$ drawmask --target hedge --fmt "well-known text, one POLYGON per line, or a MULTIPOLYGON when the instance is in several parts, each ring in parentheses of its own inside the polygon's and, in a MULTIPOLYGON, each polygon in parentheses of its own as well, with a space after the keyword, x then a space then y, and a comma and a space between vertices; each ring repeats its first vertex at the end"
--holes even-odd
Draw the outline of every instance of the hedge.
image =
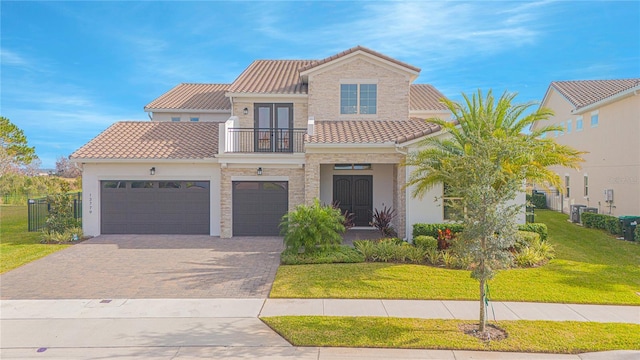
MULTIPOLYGON (((456 223, 445 223, 431 224, 417 223, 413 225, 413 236, 414 240, 418 236, 424 235, 436 238, 438 237, 438 230, 445 231, 443 230, 449 229, 455 233, 462 232, 464 228, 462 224, 456 223)), ((548 236, 548 229, 546 224, 540 223, 527 223, 525 224, 519 224, 519 230, 521 231, 534 232, 540 235, 540 240, 545 241, 548 236)))
POLYGON ((533 204, 536 209, 545 209, 547 208, 546 203, 546 195, 542 193, 537 193, 533 194, 527 194, 526 196, 526 200, 531 203, 533 204))
POLYGON ((581 214, 581 220, 583 225, 588 228, 593 228, 605 230, 614 235, 622 235, 622 229, 620 221, 617 217, 603 214, 589 213, 586 212, 581 214))
POLYGON ((640 225, 637 225, 634 231, 634 239, 635 241, 640 242, 640 225))

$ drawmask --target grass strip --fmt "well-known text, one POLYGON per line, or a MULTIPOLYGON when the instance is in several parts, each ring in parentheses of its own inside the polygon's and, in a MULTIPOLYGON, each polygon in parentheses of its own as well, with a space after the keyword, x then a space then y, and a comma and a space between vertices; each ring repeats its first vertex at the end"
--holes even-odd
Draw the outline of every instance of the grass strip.
POLYGON ((41 232, 28 232, 28 227, 27 206, 22 206, 0 205, 0 273, 3 273, 63 249, 71 245, 40 244, 41 232))
POLYGON ((577 322, 525 321, 509 321, 491 322, 507 331, 508 337, 504 340, 484 342, 459 330, 461 324, 473 324, 473 321, 453 320, 364 317, 282 316, 261 318, 264 322, 295 346, 390 348, 417 349, 479 350, 490 351, 552 353, 563 354, 615 350, 640 350, 640 324, 577 322))

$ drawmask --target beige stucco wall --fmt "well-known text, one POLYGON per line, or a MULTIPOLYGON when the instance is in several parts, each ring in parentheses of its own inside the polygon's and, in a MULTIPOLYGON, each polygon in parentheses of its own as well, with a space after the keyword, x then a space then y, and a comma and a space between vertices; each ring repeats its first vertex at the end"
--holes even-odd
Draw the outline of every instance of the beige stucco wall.
POLYGON ((233 100, 233 114, 239 118, 239 127, 244 128, 254 128, 254 103, 293 103, 294 128, 299 128, 306 129, 308 120, 307 101, 307 97, 274 98, 268 97, 235 97, 233 100), (244 116, 243 112, 244 108, 248 108, 248 114, 244 116))
POLYGON ((299 166, 270 165, 266 166, 263 164, 247 164, 245 165, 229 165, 221 170, 220 199, 221 216, 220 227, 220 236, 223 238, 228 238, 233 236, 233 229, 232 206, 233 202, 232 193, 232 181, 287 181, 289 194, 288 201, 289 211, 293 210, 297 205, 304 203, 304 170, 299 166), (261 176, 257 176, 256 168, 262 167, 263 172, 261 176))
POLYGON ((220 234, 220 166, 215 163, 177 163, 155 162, 139 162, 135 163, 83 163, 82 185, 83 191, 83 230, 86 235, 95 236, 100 235, 101 224, 100 213, 101 204, 100 193, 100 180, 151 180, 155 181, 166 180, 187 180, 210 181, 210 235, 216 236, 220 234), (150 167, 156 167, 155 175, 149 176, 150 167))
POLYGON ((567 174, 570 178, 570 193, 564 203, 564 212, 569 211, 570 204, 581 204, 599 208, 600 213, 618 215, 640 215, 640 96, 633 95, 582 114, 571 114, 572 107, 553 88, 544 105, 554 110, 555 114, 548 123, 567 126, 567 120, 571 120, 571 131, 558 136, 551 136, 556 142, 589 152, 583 156, 585 160, 581 170, 576 170, 558 167, 551 168, 561 177, 562 182, 567 174), (604 189, 614 189, 614 207, 610 208, 605 201, 604 189), (599 121, 597 127, 590 127, 592 111, 598 111, 599 121), (575 131, 576 121, 581 116, 583 120, 583 131, 575 131), (588 175, 588 197, 584 195, 584 176, 588 175))
POLYGON ((225 122, 231 115, 231 111, 223 113, 177 113, 154 112, 152 116, 154 121, 171 121, 171 117, 180 117, 182 122, 189 122, 191 117, 198 117, 200 122, 225 122))
POLYGON ((370 119, 383 120, 407 120, 409 113, 409 96, 410 78, 408 74, 381 64, 363 56, 357 56, 321 70, 317 73, 309 74, 309 116, 313 116, 317 121, 336 120, 370 119), (340 86, 341 82, 346 83, 377 83, 377 115, 340 115, 340 86))

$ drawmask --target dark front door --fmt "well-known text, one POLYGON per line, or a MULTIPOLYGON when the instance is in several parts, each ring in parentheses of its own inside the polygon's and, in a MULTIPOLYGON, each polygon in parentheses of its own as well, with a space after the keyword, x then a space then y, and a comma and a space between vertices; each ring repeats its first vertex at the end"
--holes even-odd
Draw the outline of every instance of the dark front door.
POLYGON ((255 146, 256 152, 291 152, 293 143, 293 104, 267 103, 261 103, 254 106, 254 112, 255 146))
POLYGON ((372 175, 334 175, 333 184, 333 199, 339 206, 342 211, 348 211, 354 214, 354 222, 355 226, 370 226, 370 222, 372 213, 372 175))

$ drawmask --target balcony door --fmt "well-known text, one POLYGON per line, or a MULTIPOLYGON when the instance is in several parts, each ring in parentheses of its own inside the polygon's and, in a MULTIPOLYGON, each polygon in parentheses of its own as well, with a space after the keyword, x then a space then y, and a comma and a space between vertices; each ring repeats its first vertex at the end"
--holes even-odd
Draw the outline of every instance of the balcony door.
POLYGON ((293 149, 293 104, 279 103, 259 103, 254 105, 254 121, 255 143, 254 145, 257 152, 291 152, 293 149))

